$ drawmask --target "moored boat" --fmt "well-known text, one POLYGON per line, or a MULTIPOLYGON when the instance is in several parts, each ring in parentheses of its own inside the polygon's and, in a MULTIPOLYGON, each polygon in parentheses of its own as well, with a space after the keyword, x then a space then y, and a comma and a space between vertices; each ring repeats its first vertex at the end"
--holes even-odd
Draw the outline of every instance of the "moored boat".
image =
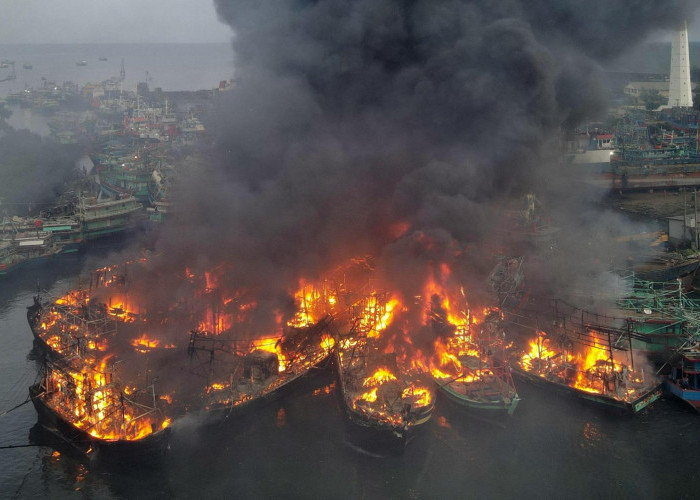
POLYGON ((393 305, 383 294, 374 292, 356 304, 353 326, 348 333, 337 335, 335 357, 340 394, 348 424, 348 438, 353 445, 367 452, 382 454, 403 452, 406 445, 431 418, 436 400, 429 380, 423 372, 401 364, 396 355, 382 353, 379 349, 379 337, 389 324, 393 305))
POLYGON ((80 198, 76 207, 75 215, 81 223, 83 237, 87 241, 125 231, 134 227, 134 215, 143 210, 142 204, 132 196, 121 196, 111 199, 99 200, 95 198, 80 198))
POLYGON ((29 387, 29 395, 38 415, 39 423, 53 435, 61 439, 86 456, 109 462, 152 462, 163 457, 169 445, 170 419, 164 417, 150 401, 155 401, 155 397, 129 387, 121 387, 107 370, 92 367, 74 360, 63 359, 59 362, 45 362, 42 368, 41 381, 29 387))
POLYGON ((679 281, 683 291, 689 291, 696 274, 700 265, 700 255, 696 255, 691 257, 685 257, 676 253, 660 253, 652 255, 638 258, 635 262, 631 262, 628 267, 619 272, 624 275, 632 273, 637 280, 653 282, 659 287, 677 288, 679 281))
POLYGON ((30 264, 41 263, 55 256, 60 252, 60 248, 56 245, 52 235, 47 233, 31 232, 18 232, 10 235, 5 238, 0 238, 0 277, 8 274, 13 271, 30 264))
POLYGON ((700 351, 696 349, 684 349, 679 353, 680 357, 672 366, 671 372, 664 377, 664 389, 669 393, 683 401, 696 411, 700 413, 700 351))
POLYGON ((49 357, 56 359, 77 354, 94 353, 105 350, 110 338, 114 337, 117 331, 117 322, 118 316, 103 303, 90 299, 89 294, 84 290, 77 290, 71 292, 51 303, 44 303, 39 295, 35 296, 33 304, 27 308, 27 317, 30 328, 36 342, 49 357))
POLYGON ((201 366, 199 357, 203 352, 206 359, 206 374, 209 382, 193 401, 178 402, 203 417, 205 424, 218 424, 228 419, 246 414, 254 409, 277 399, 292 390, 305 378, 326 365, 332 351, 333 341, 328 332, 330 318, 326 317, 314 324, 303 328, 288 328, 282 337, 262 338, 250 341, 228 339, 198 331, 191 332, 188 351, 193 369, 201 366))
MULTIPOLYGON (((631 366, 616 359, 613 353, 615 349, 610 343, 606 343, 594 332, 588 332, 588 337, 581 333, 577 339, 561 335, 555 346, 545 332, 539 332, 534 340, 530 341, 529 350, 516 357, 514 365, 514 373, 523 379, 559 394, 580 399, 617 412, 626 413, 638 413, 662 396, 662 385, 654 375, 645 374, 642 370, 635 370, 633 362, 631 366)), ((631 351, 622 351, 626 353, 631 355, 631 351)))
POLYGON ((498 310, 490 311, 483 320, 478 321, 465 311, 460 315, 447 317, 434 310, 432 317, 434 329, 450 333, 439 337, 435 342, 435 354, 431 361, 431 373, 441 394, 460 406, 475 410, 487 410, 494 413, 499 411, 511 416, 520 401, 512 378, 508 361, 505 355, 504 334, 501 323, 501 315, 498 310))

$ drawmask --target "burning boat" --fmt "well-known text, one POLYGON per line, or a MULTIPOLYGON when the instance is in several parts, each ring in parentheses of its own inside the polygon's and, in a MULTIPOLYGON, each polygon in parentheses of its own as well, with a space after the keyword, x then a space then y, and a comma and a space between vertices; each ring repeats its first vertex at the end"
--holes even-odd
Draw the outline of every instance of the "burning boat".
MULTIPOLYGON (((190 332, 187 350, 190 364, 189 369, 198 385, 185 390, 183 394, 195 394, 194 399, 177 401, 175 405, 181 405, 185 413, 198 413, 204 415, 206 423, 218 423, 229 418, 245 414, 260 406, 278 398, 297 387, 301 381, 317 369, 324 368, 333 350, 334 340, 330 332, 333 320, 326 305, 330 302, 313 287, 302 286, 295 294, 295 314, 284 324, 281 313, 276 319, 276 333, 262 337, 254 331, 246 330, 246 314, 256 307, 254 303, 239 303, 237 317, 229 319, 220 314, 204 314, 208 318, 199 324, 199 328, 190 332)), ((213 276, 208 276, 208 289, 215 289, 213 276)), ((214 309, 208 308, 209 312, 214 313, 214 309)))
MULTIPOLYGON (((331 318, 327 316, 308 326, 287 328, 283 336, 246 340, 232 339, 194 330, 190 334, 188 353, 195 373, 204 376, 209 382, 201 393, 201 407, 208 423, 215 423, 244 414, 257 407, 279 398, 294 387, 315 369, 322 368, 332 352, 334 340, 329 333, 331 318)), ((197 403, 187 402, 185 406, 198 407, 197 403)))
POLYGON ((112 368, 108 368, 106 359, 93 367, 75 357, 57 362, 46 361, 42 367, 40 382, 30 387, 29 394, 39 417, 39 423, 49 432, 86 456, 110 462, 118 462, 124 459, 131 461, 151 461, 163 456, 169 446, 170 419, 163 416, 156 406, 155 392, 151 386, 151 393, 122 384, 115 375, 112 368))
POLYGON ((90 352, 95 353, 106 351, 110 339, 117 334, 117 322, 127 315, 121 306, 111 307, 102 302, 90 300, 89 290, 77 289, 52 302, 44 302, 39 295, 34 297, 34 303, 27 308, 27 319, 36 342, 51 358, 56 359, 80 353, 90 352))
POLYGON ((441 336, 435 342, 435 352, 431 361, 431 373, 441 393, 460 406, 475 410, 485 410, 512 415, 520 400, 514 384, 505 351, 505 342, 499 311, 486 311, 486 318, 479 323, 467 308, 457 316, 433 314, 434 323, 453 332, 445 338, 441 336))
POLYGON ((564 394, 592 402, 607 408, 622 412, 637 413, 658 399, 662 393, 661 385, 653 373, 645 374, 643 369, 635 369, 631 350, 628 351, 616 346, 609 334, 607 341, 603 339, 603 333, 592 330, 574 335, 566 332, 557 337, 557 341, 553 342, 547 334, 541 331, 529 343, 529 349, 518 357, 515 362, 515 373, 527 380, 564 394), (621 358, 624 353, 629 353, 629 365, 615 358, 621 358))
POLYGON ((392 349, 387 350, 381 341, 381 334, 389 326, 398 303, 396 299, 388 300, 386 293, 374 292, 351 307, 352 327, 348 333, 338 335, 336 351, 336 363, 340 389, 345 412, 350 425, 351 441, 366 451, 401 451, 419 428, 430 420, 434 406, 434 395, 421 371, 411 366, 406 366, 392 349))

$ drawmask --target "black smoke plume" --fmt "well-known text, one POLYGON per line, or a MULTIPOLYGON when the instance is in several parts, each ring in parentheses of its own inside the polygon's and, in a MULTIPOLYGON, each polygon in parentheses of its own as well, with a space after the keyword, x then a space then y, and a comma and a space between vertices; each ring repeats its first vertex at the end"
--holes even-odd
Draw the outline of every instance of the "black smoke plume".
POLYGON ((181 182, 177 195, 182 217, 163 240, 163 255, 202 268, 228 261, 233 267, 226 277, 232 286, 258 290, 271 303, 279 302, 283 290, 293 289, 300 277, 313 278, 354 256, 375 255, 379 269, 409 296, 418 290, 433 263, 448 262, 465 282, 476 271, 487 271, 504 230, 499 213, 508 199, 533 190, 546 198, 567 235, 563 257, 548 264, 549 272, 565 283, 578 265, 588 270, 606 266, 610 251, 603 242, 623 222, 609 213, 613 229, 598 229, 599 212, 590 210, 578 194, 582 189, 558 163, 560 133, 590 117, 600 117, 607 106, 598 66, 645 38, 651 31, 672 29, 697 6, 695 0, 577 1, 335 0, 215 0, 219 16, 232 27, 237 86, 220 103, 207 125, 216 142, 211 166, 198 168, 181 182))

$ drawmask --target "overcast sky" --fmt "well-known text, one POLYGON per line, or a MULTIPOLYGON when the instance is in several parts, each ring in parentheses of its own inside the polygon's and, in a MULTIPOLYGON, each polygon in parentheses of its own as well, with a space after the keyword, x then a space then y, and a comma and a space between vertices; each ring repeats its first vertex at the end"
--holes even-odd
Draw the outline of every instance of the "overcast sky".
MULTIPOLYGON (((161 42, 165 43, 218 42, 228 42, 231 37, 231 29, 219 21, 211 0, 0 0, 0 43, 78 43, 161 42)), ((689 27, 691 40, 700 42, 700 17, 689 27)))

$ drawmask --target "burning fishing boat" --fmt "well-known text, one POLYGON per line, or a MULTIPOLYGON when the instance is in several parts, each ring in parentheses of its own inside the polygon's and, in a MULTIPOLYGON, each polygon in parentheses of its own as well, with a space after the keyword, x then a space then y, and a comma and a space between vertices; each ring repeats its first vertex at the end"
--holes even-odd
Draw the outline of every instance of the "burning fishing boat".
POLYGON ((107 358, 94 367, 75 357, 57 362, 46 361, 42 367, 40 381, 29 388, 29 395, 39 416, 39 423, 49 432, 86 456, 110 462, 129 461, 151 461, 162 457, 169 446, 170 420, 157 409, 155 393, 151 386, 151 393, 122 384, 114 374, 114 369, 107 367, 107 358))
POLYGON ((340 389, 345 413, 349 422, 352 442, 364 450, 382 452, 401 451, 419 428, 430 420, 434 406, 434 395, 423 373, 414 367, 405 365, 392 349, 387 350, 381 341, 381 334, 388 326, 399 303, 396 299, 389 300, 385 293, 373 292, 351 307, 352 327, 348 333, 337 335, 336 362, 340 389))
POLYGON ((36 342, 51 358, 56 359, 82 352, 90 352, 94 353, 106 351, 110 340, 116 335, 118 321, 128 320, 128 314, 121 305, 111 306, 99 301, 90 300, 89 290, 77 289, 70 292, 52 302, 42 300, 40 295, 34 296, 34 303, 27 308, 27 319, 36 342))
POLYGON ((431 373, 441 393, 460 406, 475 410, 487 410, 512 415, 520 400, 514 384, 505 351, 505 336, 501 324, 501 317, 498 311, 486 311, 486 317, 479 322, 468 309, 464 309, 456 316, 433 313, 432 317, 435 324, 452 332, 447 337, 439 336, 435 342, 435 352, 431 361, 431 373))
POLYGON ((124 264, 100 268, 90 273, 89 285, 80 285, 76 288, 53 300, 48 300, 39 293, 33 298, 33 304, 27 307, 27 319, 36 344, 53 359, 72 355, 77 352, 106 352, 112 339, 116 337, 118 325, 121 325, 122 338, 133 332, 125 331, 124 325, 145 319, 138 314, 138 304, 129 300, 126 265, 141 265, 145 260, 128 262, 124 264))
POLYGON ((247 340, 234 339, 199 331, 190 332, 188 351, 194 372, 207 378, 208 383, 201 393, 201 406, 189 401, 186 406, 202 409, 208 423, 218 423, 229 418, 244 414, 257 407, 277 399, 294 388, 297 383, 317 369, 323 368, 332 351, 334 341, 329 332, 331 318, 327 316, 309 326, 287 328, 282 336, 247 340))
POLYGON ((527 380, 567 395, 590 401, 607 408, 619 411, 633 413, 639 412, 658 399, 662 393, 661 385, 653 373, 644 373, 643 369, 635 369, 631 350, 627 351, 615 345, 609 334, 606 342, 603 334, 594 330, 589 330, 575 335, 564 333, 553 343, 547 334, 541 331, 529 343, 529 349, 518 357, 515 362, 515 373, 527 380), (629 364, 618 360, 623 357, 624 352, 629 354, 629 364))

